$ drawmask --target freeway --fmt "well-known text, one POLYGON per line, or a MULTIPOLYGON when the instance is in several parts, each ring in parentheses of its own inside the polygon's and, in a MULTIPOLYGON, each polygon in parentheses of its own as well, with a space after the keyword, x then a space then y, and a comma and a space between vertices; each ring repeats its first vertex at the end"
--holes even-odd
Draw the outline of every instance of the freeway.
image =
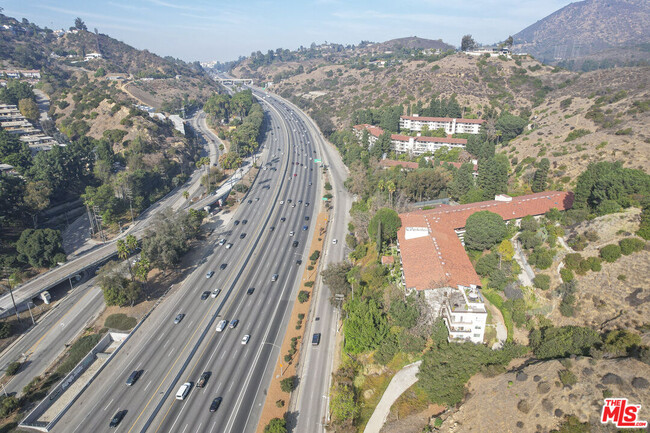
MULTIPOLYGON (((70 277, 84 270, 99 264, 117 253, 115 239, 108 243, 97 246, 61 265, 15 288, 13 292, 16 304, 20 305, 33 298, 41 292, 65 281, 70 277)), ((122 236, 128 233, 136 235, 143 233, 146 228, 150 226, 156 214, 169 207, 177 209, 187 202, 181 195, 187 187, 196 189, 200 184, 200 179, 203 174, 202 170, 195 170, 191 177, 185 185, 175 189, 136 218, 135 226, 126 231, 122 236)), ((200 110, 191 122, 206 137, 207 153, 212 160, 216 161, 218 154, 218 148, 214 141, 219 139, 214 137, 201 119, 204 113, 200 110)), ((13 305, 8 294, 0 297, 0 317, 13 312, 13 305)))
POLYGON ((290 116, 267 104, 266 109, 269 128, 264 143, 267 169, 259 171, 256 182, 228 225, 212 235, 194 272, 162 302, 54 429, 61 432, 106 431, 112 415, 119 410, 129 410, 120 428, 124 431, 204 431, 233 432, 254 431, 270 376, 287 323, 303 266, 298 260, 306 262, 307 248, 313 230, 311 221, 318 205, 319 174, 308 130, 295 116, 290 116), (195 382, 204 370, 212 373, 206 388, 194 388, 184 402, 173 399, 176 391, 184 381, 195 382), (223 320, 239 319, 239 326, 215 333, 216 322, 223 320), (143 375, 135 385, 127 387, 124 382, 132 370, 143 370, 143 375), (223 397, 223 403, 216 414, 207 411, 215 396, 223 397), (201 300, 200 294, 218 288, 222 291, 217 297, 201 300), (173 324, 173 318, 179 313, 187 314, 179 324, 173 324), (220 237, 233 244, 231 248, 219 244, 220 237), (244 345, 240 341, 247 333, 251 341, 244 345), (206 279, 206 272, 215 270, 215 276, 206 279), (256 288, 251 295, 246 294, 249 287, 256 288), (278 274, 277 281, 272 281, 272 274, 278 274))
MULTIPOLYGON (((335 345, 338 311, 331 306, 330 301, 331 294, 328 288, 319 281, 317 297, 312 304, 311 312, 308 318, 306 335, 310 336, 314 333, 321 333, 320 346, 304 345, 299 374, 299 385, 292 398, 289 411, 295 415, 288 420, 293 432, 323 432, 325 423, 329 420, 328 410, 330 381, 335 345)), ((333 205, 330 224, 326 237, 326 248, 322 261, 324 265, 341 262, 347 259, 348 250, 345 245, 345 240, 352 201, 352 196, 348 193, 343 184, 348 174, 347 168, 343 163, 337 149, 325 140, 315 123, 297 107, 275 95, 269 94, 266 100, 272 100, 299 119, 314 141, 321 159, 328 167, 329 180, 332 185, 333 205), (336 239, 337 245, 331 243, 336 239)), ((257 88, 254 94, 261 98, 267 94, 257 88)))

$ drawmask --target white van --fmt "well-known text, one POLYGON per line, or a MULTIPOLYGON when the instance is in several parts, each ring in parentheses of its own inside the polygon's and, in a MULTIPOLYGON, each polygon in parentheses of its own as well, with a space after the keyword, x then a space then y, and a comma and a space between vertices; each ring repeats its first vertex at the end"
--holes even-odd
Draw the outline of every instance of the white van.
POLYGON ((228 321, 226 320, 221 320, 217 326, 216 329, 217 332, 222 332, 226 327, 228 323, 228 321))
POLYGON ((192 385, 190 382, 186 382, 181 386, 177 392, 176 397, 177 400, 184 400, 188 394, 190 390, 192 385))

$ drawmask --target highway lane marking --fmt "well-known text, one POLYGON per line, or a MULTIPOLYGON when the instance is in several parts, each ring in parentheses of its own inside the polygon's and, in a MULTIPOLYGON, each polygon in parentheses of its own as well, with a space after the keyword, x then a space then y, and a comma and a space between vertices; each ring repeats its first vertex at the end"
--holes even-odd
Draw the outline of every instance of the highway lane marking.
MULTIPOLYGON (((33 352, 47 335, 53 330, 56 325, 56 322, 46 333, 29 348, 26 352, 28 354, 24 361, 27 361, 33 352)), ((67 315, 71 313, 71 312, 88 294, 92 293, 92 290, 88 290, 73 306, 69 308, 67 312, 57 321, 61 323, 61 327, 65 327, 65 324, 63 322, 67 315)))
POLYGON ((146 391, 149 386, 150 386, 153 381, 154 380, 150 380, 146 386, 143 391, 146 391))
POLYGON ((200 430, 202 423, 200 423, 196 431, 196 432, 200 432, 202 430, 200 430))
POLYGON ((111 399, 111 400, 108 404, 104 409, 104 411, 106 411, 110 405, 111 405, 114 400, 115 399, 111 399))
POLYGON ((168 357, 170 357, 174 350, 174 348, 172 348, 168 355, 168 357))
POLYGON ((164 348, 166 348, 168 344, 169 344, 171 340, 170 339, 166 340, 166 341, 163 347, 164 348))

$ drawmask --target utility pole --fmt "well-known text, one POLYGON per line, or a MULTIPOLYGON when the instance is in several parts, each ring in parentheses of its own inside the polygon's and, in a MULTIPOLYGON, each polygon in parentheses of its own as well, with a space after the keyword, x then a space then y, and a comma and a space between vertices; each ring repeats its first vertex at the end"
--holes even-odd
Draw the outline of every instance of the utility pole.
POLYGON ((106 236, 105 236, 101 222, 102 222, 101 215, 98 216, 99 210, 98 206, 93 206, 93 211, 98 229, 103 243, 107 242, 106 241, 106 236))
POLYGON ((10 278, 10 273, 11 269, 9 267, 5 266, 4 268, 3 266, 3 272, 7 281, 7 285, 9 289, 10 294, 14 308, 17 319, 20 324, 21 322, 20 317, 19 317, 15 300, 12 289, 12 284, 10 278))
POLYGON ((126 186, 124 188, 125 196, 129 199, 130 213, 132 224, 133 226, 134 222, 134 219, 132 205, 132 191, 130 187, 126 186))

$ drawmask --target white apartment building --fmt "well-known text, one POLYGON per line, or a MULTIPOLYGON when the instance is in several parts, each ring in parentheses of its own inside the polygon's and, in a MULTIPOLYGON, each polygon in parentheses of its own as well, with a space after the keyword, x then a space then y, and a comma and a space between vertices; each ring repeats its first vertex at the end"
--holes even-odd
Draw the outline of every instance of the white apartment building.
POLYGON ((482 119, 449 118, 443 117, 422 117, 416 114, 411 116, 400 116, 400 129, 412 131, 422 131, 425 126, 431 131, 443 128, 446 134, 451 135, 460 133, 479 134, 481 125, 486 121, 482 119))
POLYGON ((467 288, 467 287, 458 286, 458 288, 451 290, 444 302, 441 311, 441 315, 447 327, 449 334, 448 341, 455 342, 470 341, 474 343, 482 343, 485 331, 487 318, 487 313, 484 302, 478 288, 474 287, 467 288))
MULTIPOLYGON (((449 149, 458 147, 464 148, 467 143, 466 139, 447 137, 431 137, 417 136, 415 137, 397 134, 391 134, 391 149, 400 155, 406 153, 414 156, 418 156, 428 152, 434 153, 437 150, 444 147, 449 149)), ((385 131, 381 128, 367 124, 355 125, 353 129, 357 138, 361 139, 364 130, 368 130, 369 149, 373 146, 378 139, 385 131)))

